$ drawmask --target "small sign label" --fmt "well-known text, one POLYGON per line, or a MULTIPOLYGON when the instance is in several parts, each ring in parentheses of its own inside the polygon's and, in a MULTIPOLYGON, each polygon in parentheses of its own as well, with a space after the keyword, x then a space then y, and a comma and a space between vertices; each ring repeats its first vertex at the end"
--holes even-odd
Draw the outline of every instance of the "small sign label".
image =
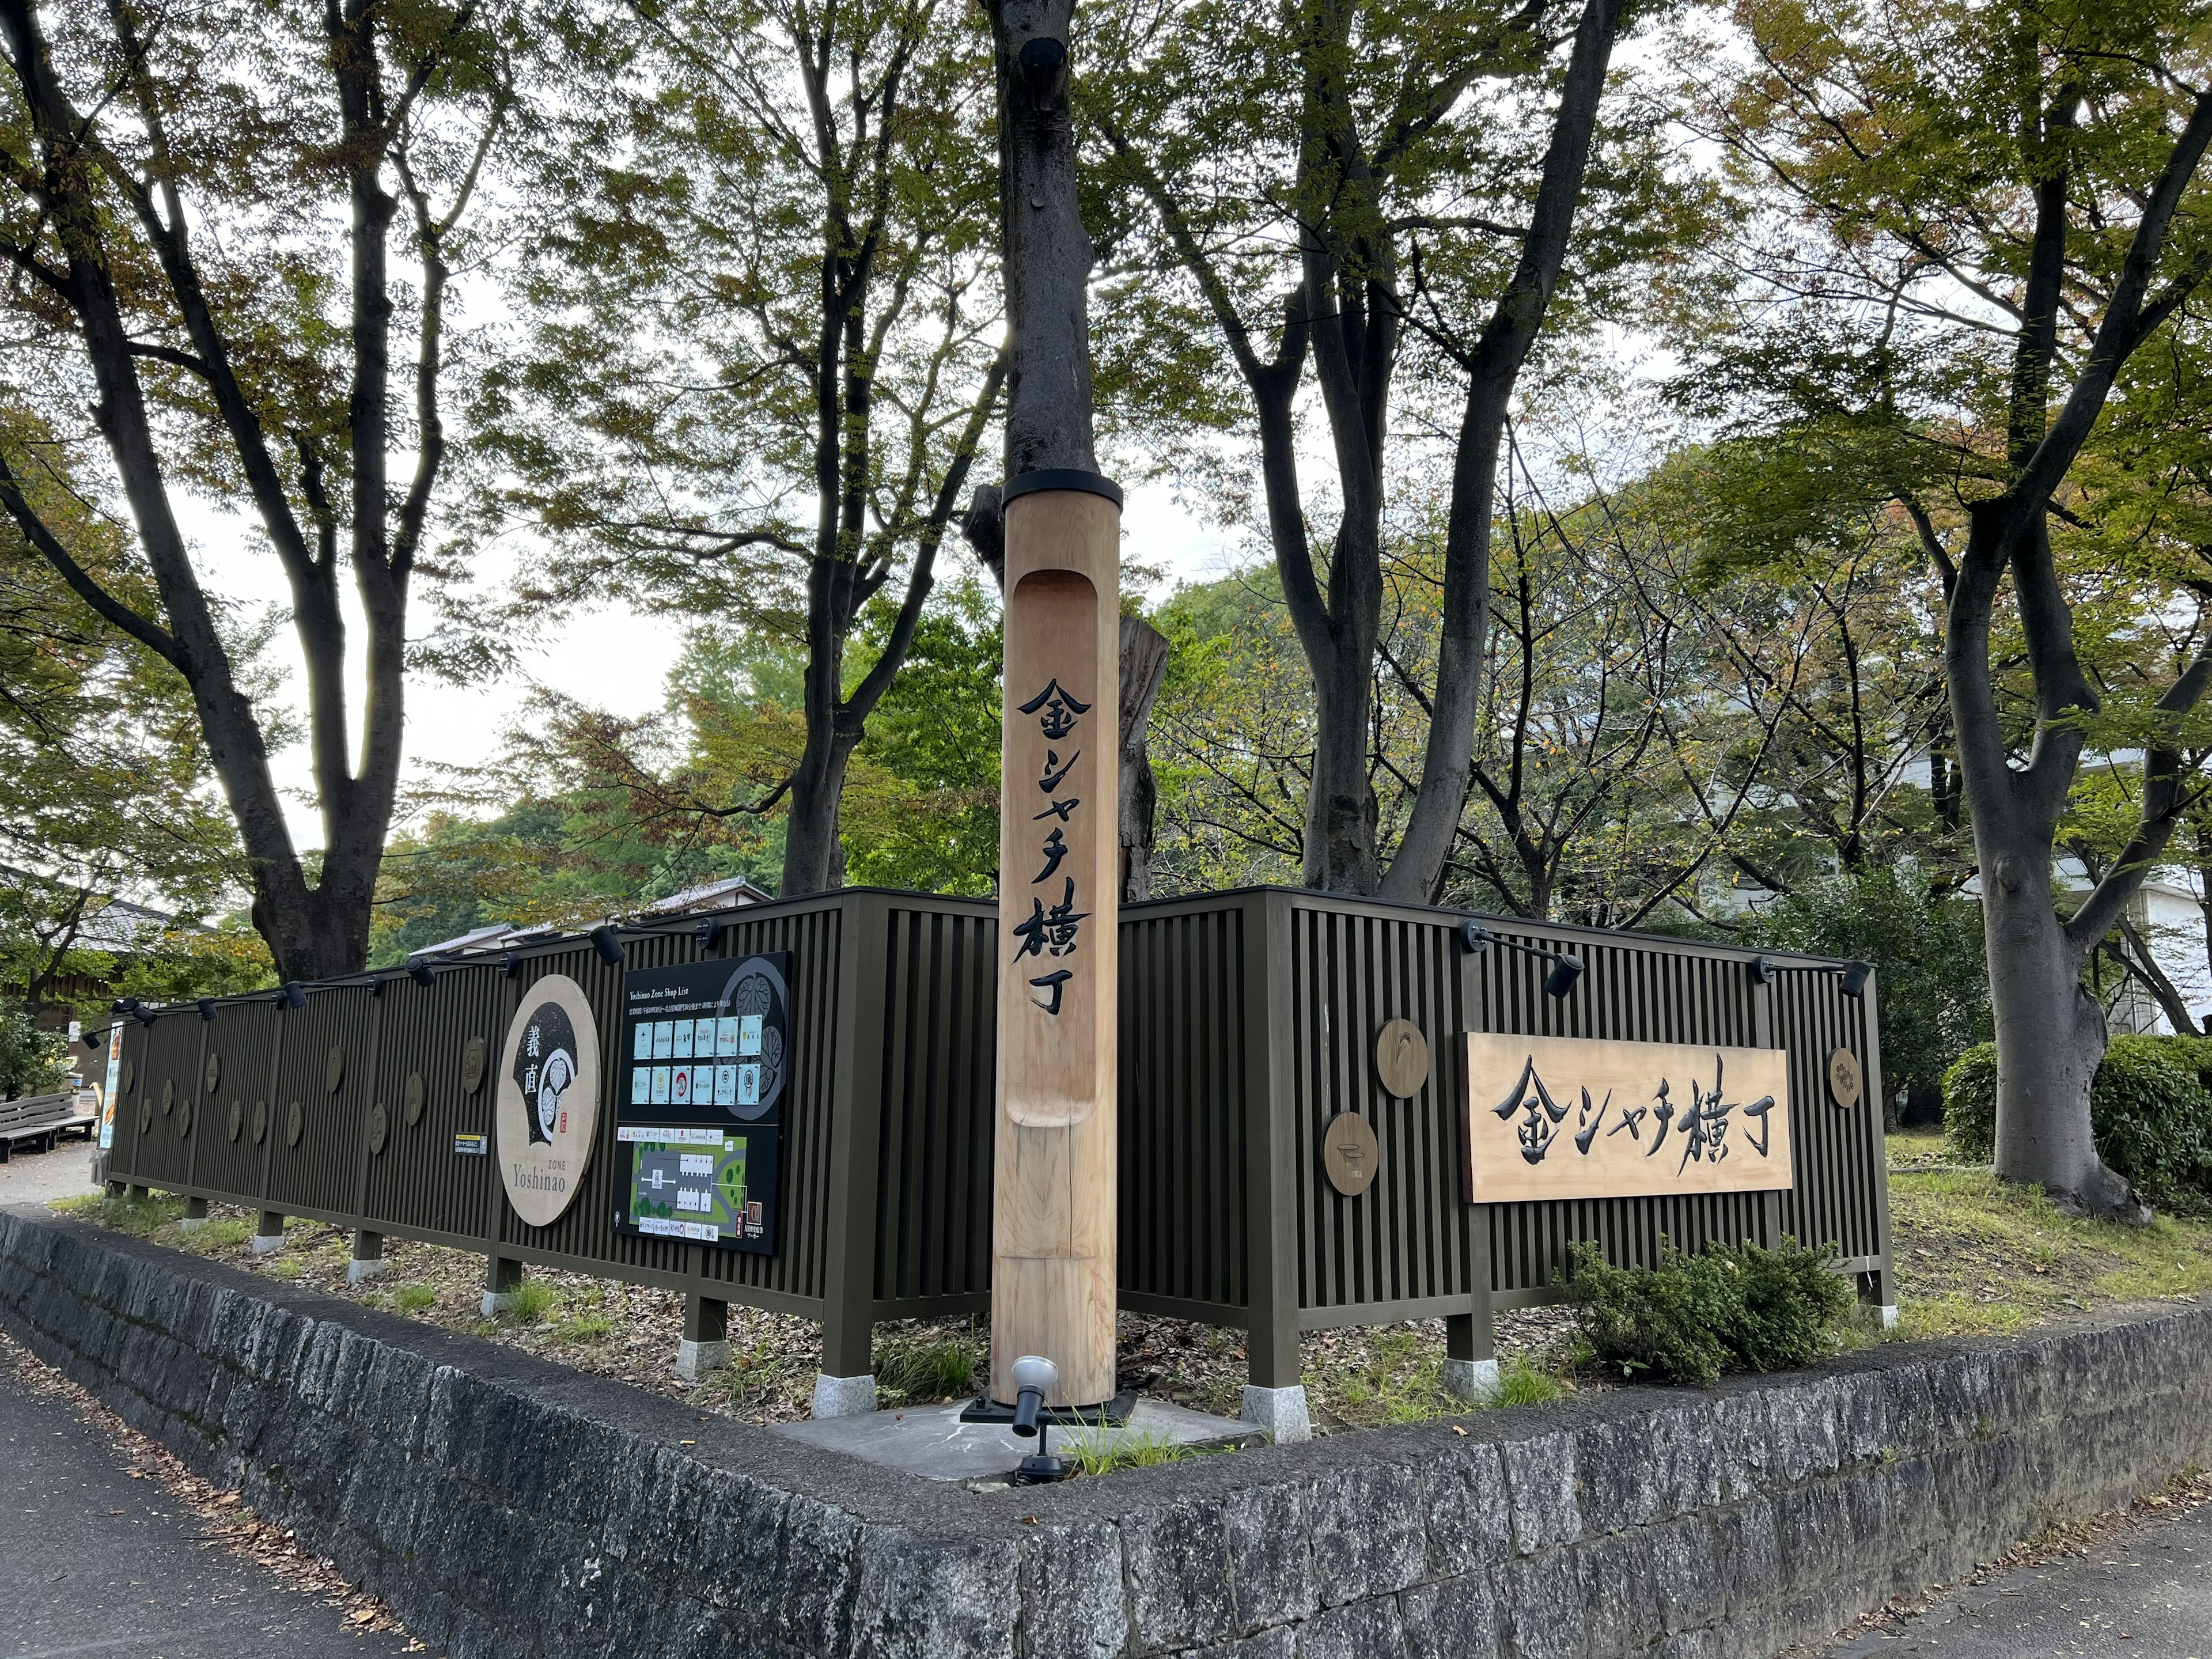
POLYGON ((478 1156, 488 1155, 487 1136, 481 1133, 455 1133, 453 1148, 455 1154, 478 1156))

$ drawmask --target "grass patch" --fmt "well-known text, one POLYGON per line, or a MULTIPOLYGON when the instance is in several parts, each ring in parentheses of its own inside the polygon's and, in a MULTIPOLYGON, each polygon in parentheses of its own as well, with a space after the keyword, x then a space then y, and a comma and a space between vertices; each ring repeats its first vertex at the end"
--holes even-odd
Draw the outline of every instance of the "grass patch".
POLYGON ((246 1243, 253 1231, 253 1224, 242 1217, 210 1218, 205 1225, 190 1237, 191 1248, 207 1253, 232 1249, 246 1243))
POLYGON ((872 1358, 878 1394, 895 1404, 945 1401, 973 1395, 975 1373, 986 1358, 982 1343, 971 1334, 933 1340, 890 1343, 877 1349, 872 1358))
POLYGON ((1498 1388, 1488 1399, 1471 1403, 1475 1409, 1495 1409, 1544 1404, 1564 1397, 1569 1389, 1555 1376, 1538 1367, 1524 1356, 1514 1358, 1501 1366, 1498 1388))
POLYGON ((1526 1356, 1516 1356, 1502 1364, 1498 1387, 1489 1397, 1470 1401, 1448 1391, 1442 1383, 1445 1352, 1443 1344, 1412 1328, 1395 1327, 1376 1330, 1364 1363, 1337 1365, 1310 1372, 1303 1378, 1310 1395, 1349 1427, 1376 1427, 1465 1414, 1468 1412, 1545 1403, 1562 1397, 1572 1389, 1561 1377, 1526 1356))
POLYGON ((394 1287, 392 1293, 393 1305, 402 1313, 416 1315, 429 1309, 437 1304, 437 1293, 430 1285, 421 1284, 407 1284, 394 1287))
POLYGON ((1232 1449, 1224 1446, 1180 1446, 1157 1431, 1116 1434, 1102 1424, 1098 1429, 1060 1431, 1051 1443, 1054 1453, 1072 1462, 1079 1474, 1087 1476, 1103 1475, 1125 1469, 1153 1467, 1232 1449))
POLYGON ((558 1295, 552 1286, 539 1280, 526 1279, 517 1289, 511 1311, 513 1318, 519 1323, 532 1324, 542 1321, 555 1304, 558 1295))
POLYGON ((2039 1192, 1999 1182, 1990 1171, 1892 1168, 1893 1264, 1898 1279, 1901 1312, 1892 1338, 2008 1333, 2102 1304, 2212 1291, 2212 1223, 2162 1216, 2145 1228, 2068 1216, 2039 1192))
POLYGON ((264 1270, 271 1276, 287 1279, 299 1279, 305 1271, 299 1260, 289 1258, 279 1258, 268 1263, 264 1270))

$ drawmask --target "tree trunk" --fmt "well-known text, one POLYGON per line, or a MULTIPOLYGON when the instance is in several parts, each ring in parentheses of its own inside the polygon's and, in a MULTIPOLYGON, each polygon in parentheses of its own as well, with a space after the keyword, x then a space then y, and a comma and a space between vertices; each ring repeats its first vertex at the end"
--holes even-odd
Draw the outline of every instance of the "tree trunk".
POLYGON ((843 884, 843 864, 839 828, 842 793, 850 755, 858 740, 835 729, 831 724, 809 722, 807 742, 791 787, 786 828, 786 848, 779 894, 786 898, 831 890, 843 884))
POLYGON ((2106 1167, 2097 1151, 2084 1103, 2108 1042, 2103 1012, 2080 982, 2081 960, 2050 902, 2050 849, 2022 847, 1991 857, 1984 850, 1984 906, 1997 1056, 1996 1169, 2001 1178, 2039 1187, 2069 1209, 2139 1221, 2148 1216, 2126 1182, 2106 1167))
POLYGON ((1153 851, 1157 787, 1150 764, 1146 738, 1150 714, 1168 665, 1169 650, 1165 637, 1141 618, 1124 615, 1121 620, 1119 678, 1120 739, 1120 864, 1121 899, 1128 903, 1151 897, 1151 867, 1153 851))

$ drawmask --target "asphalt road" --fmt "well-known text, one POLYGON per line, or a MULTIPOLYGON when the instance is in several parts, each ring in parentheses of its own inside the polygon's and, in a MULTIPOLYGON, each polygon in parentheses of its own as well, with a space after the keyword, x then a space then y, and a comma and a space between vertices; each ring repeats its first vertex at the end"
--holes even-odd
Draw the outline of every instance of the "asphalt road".
POLYGON ((2212 1504, 2107 1535, 2086 1555, 2023 1570, 1966 1590, 1898 1636, 1869 1635, 1829 1651, 1829 1659, 1866 1659, 1869 1656, 1922 1656, 1925 1659, 2027 1659, 2028 1656, 2102 1655, 2105 1659, 2212 1659, 2212 1504))
POLYGON ((31 1392, 7 1358, 0 1356, 0 1656, 9 1659, 96 1656, 106 1659, 375 1659, 407 1651, 406 1635, 358 1633, 346 1627, 344 1611, 291 1588, 259 1564, 210 1542, 204 1525, 153 1479, 133 1479, 110 1445, 55 1395, 31 1392))

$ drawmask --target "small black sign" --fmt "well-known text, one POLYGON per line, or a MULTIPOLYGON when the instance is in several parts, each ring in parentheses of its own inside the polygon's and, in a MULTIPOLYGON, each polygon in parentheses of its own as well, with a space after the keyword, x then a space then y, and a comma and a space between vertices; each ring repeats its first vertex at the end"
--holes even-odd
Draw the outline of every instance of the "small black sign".
POLYGON ((453 1151, 456 1154, 482 1156, 488 1155, 488 1137, 483 1133, 456 1132, 453 1140, 453 1151))
POLYGON ((683 1239, 763 1255, 776 1250, 781 1146, 791 1064, 789 954, 780 952, 626 973, 617 1090, 617 1146, 623 1161, 617 1172, 613 1224, 618 1231, 683 1239))

